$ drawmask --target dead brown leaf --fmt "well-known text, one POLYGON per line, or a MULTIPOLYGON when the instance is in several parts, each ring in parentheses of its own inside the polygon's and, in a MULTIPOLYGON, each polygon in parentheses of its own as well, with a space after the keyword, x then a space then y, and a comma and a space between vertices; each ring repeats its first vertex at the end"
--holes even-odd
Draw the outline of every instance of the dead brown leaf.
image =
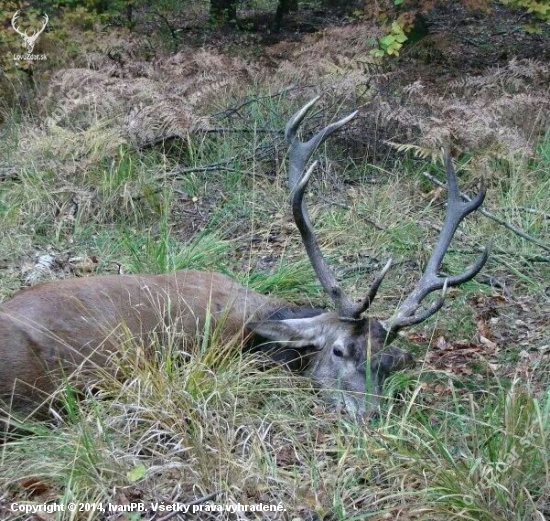
POLYGON ((34 495, 42 495, 51 492, 52 488, 50 484, 43 481, 37 478, 30 477, 21 480, 18 482, 20 486, 29 491, 34 495))
POLYGON ((275 456, 275 460, 278 467, 286 467, 294 465, 298 463, 296 458, 296 454, 292 446, 288 445, 280 448, 277 452, 275 456))

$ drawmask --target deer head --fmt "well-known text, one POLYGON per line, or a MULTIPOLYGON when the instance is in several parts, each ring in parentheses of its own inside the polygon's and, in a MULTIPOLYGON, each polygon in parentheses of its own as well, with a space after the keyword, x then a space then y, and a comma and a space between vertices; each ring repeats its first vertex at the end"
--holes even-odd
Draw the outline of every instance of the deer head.
POLYGON ((21 36, 23 37, 24 45, 28 54, 32 54, 34 49, 35 44, 39 36, 44 30, 48 23, 49 19, 47 14, 44 15, 44 20, 42 26, 38 31, 34 29, 29 29, 32 31, 31 34, 27 34, 28 29, 23 32, 17 27, 16 22, 20 15, 20 11, 18 9, 14 14, 11 21, 13 29, 21 36))
POLYGON ((445 221, 436 245, 419 282, 390 319, 384 323, 365 315, 391 265, 390 258, 361 301, 355 302, 343 291, 322 254, 311 224, 304 198, 308 182, 318 163, 314 162, 306 171, 307 164, 313 153, 331 134, 355 117, 357 111, 324 128, 306 142, 297 140, 297 132, 303 120, 319 98, 314 98, 289 119, 285 133, 289 146, 289 181, 293 216, 309 259, 320 282, 334 304, 335 312, 320 313, 316 316, 281 320, 267 320, 250 324, 251 330, 266 339, 283 345, 285 349, 301 350, 311 356, 306 372, 323 388, 332 389, 338 401, 343 401, 351 413, 361 416, 372 411, 377 406, 377 398, 381 393, 384 380, 389 373, 413 365, 412 355, 391 345, 400 329, 426 320, 442 307, 448 287, 456 286, 473 278, 482 268, 488 257, 487 248, 473 267, 461 274, 449 277, 438 276, 437 272, 459 223, 482 204, 486 193, 483 186, 471 202, 462 202, 449 152, 445 154, 449 196, 445 221), (442 289, 441 297, 426 309, 420 310, 423 301, 428 294, 442 289))

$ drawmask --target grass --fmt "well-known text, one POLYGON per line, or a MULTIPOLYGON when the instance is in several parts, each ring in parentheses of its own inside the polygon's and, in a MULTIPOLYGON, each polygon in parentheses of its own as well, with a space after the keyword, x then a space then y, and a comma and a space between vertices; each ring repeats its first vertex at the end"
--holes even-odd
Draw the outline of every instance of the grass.
MULTIPOLYGON (((241 355, 238 343, 222 342, 215 335, 194 341, 175 338, 153 348, 155 356, 144 356, 145 347, 130 341, 120 350, 117 378, 101 373, 92 387, 77 396, 69 383, 59 392, 65 413, 54 416, 49 425, 26 419, 27 434, 7 440, 0 448, 0 518, 28 520, 28 514, 8 510, 11 503, 77 502, 97 505, 189 501, 216 491, 218 504, 282 504, 288 511, 274 519, 380 520, 397 519, 539 520, 548 515, 550 393, 547 351, 549 334, 547 289, 550 271, 542 250, 478 214, 462 223, 443 267, 454 274, 470 264, 488 239, 493 238, 493 254, 484 272, 506 284, 510 298, 477 279, 450 293, 447 303, 437 316, 407 332, 397 343, 413 350, 419 362, 417 369, 392 376, 385 385, 390 399, 379 417, 362 426, 326 406, 308 381, 276 368, 262 372, 254 359, 241 355), (483 341, 487 329, 496 348, 483 341)), ((129 273, 155 273, 187 268, 223 271, 251 288, 297 303, 328 304, 304 255, 298 234, 290 222, 281 153, 262 159, 267 144, 262 133, 228 133, 220 135, 191 134, 179 150, 166 154, 118 148, 115 154, 101 157, 102 139, 76 143, 78 151, 89 150, 83 172, 68 159, 53 167, 28 154, 16 180, 0 182, 0 258, 2 262, 0 293, 5 299, 22 283, 21 260, 50 252, 62 260, 77 255, 95 259, 94 272, 113 272, 115 262, 129 273), (229 170, 195 171, 178 178, 172 172, 180 163, 191 168, 230 159, 229 170)), ((315 174, 308 201, 322 248, 335 269, 364 266, 341 277, 350 293, 361 296, 377 268, 391 256, 395 261, 373 310, 376 315, 387 318, 418 280, 442 222, 444 197, 420 175, 425 169, 442 174, 443 167, 403 158, 390 171, 383 166, 342 163, 315 174)), ((550 140, 544 139, 534 159, 490 165, 486 208, 543 241, 550 236, 550 140)), ((297 103, 280 97, 249 105, 247 116, 261 127, 280 128, 297 103)), ((87 511, 56 513, 50 519, 108 519, 107 514, 87 511)), ((466 165, 460 181, 463 187, 476 177, 466 165)), ((126 514, 127 519, 146 519, 136 512, 126 514)), ((325 156, 337 157, 329 141, 325 156)), ((249 519, 269 519, 261 514, 249 514, 249 519)), ((16 144, 6 157, 16 157, 16 144)))
POLYGON ((448 410, 427 411, 403 423, 398 435, 390 438, 390 443, 395 444, 395 452, 411 464, 412 478, 423 479, 429 482, 426 507, 433 513, 453 518, 460 515, 462 519, 531 519, 533 510, 546 507, 548 432, 548 393, 537 400, 517 381, 508 389, 501 388, 495 393, 480 401, 470 394, 463 401, 454 392, 448 410))

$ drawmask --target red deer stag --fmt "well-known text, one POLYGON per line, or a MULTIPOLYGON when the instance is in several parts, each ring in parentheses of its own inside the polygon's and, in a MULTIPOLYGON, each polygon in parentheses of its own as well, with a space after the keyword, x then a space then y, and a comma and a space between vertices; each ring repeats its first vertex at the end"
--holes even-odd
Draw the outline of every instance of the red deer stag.
POLYGON ((354 113, 324 128, 306 143, 296 139, 297 130, 317 98, 307 104, 288 121, 285 134, 290 146, 289 173, 293 215, 316 275, 334 303, 336 311, 294 306, 245 288, 222 274, 188 270, 162 275, 107 275, 45 283, 19 292, 0 307, 0 399, 5 414, 11 411, 32 412, 77 368, 109 367, 110 357, 119 347, 121 339, 116 333, 121 324, 137 339, 146 342, 149 336, 169 324, 184 334, 193 337, 202 331, 209 318, 218 319, 222 333, 228 338, 243 331, 250 349, 266 350, 274 359, 311 377, 319 387, 326 389, 355 416, 362 416, 375 408, 385 378, 390 372, 413 365, 411 355, 389 344, 401 328, 420 323, 442 308, 446 287, 455 286, 473 278, 486 262, 487 252, 469 269, 462 274, 443 278, 436 273, 459 223, 482 204, 484 196, 483 187, 471 203, 461 201, 450 157, 446 157, 449 198, 445 222, 425 272, 411 294, 385 324, 364 316, 390 266, 388 262, 363 299, 358 304, 343 292, 322 255, 310 222, 304 200, 304 194, 315 163, 304 173, 310 157, 324 140, 354 117, 354 113), (418 311, 425 296, 437 290, 442 290, 441 297, 427 309, 418 311))

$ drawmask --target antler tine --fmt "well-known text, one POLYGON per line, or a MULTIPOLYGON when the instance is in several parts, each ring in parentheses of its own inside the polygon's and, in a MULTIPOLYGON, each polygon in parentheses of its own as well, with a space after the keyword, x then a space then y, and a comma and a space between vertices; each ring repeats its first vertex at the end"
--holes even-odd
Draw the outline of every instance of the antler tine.
POLYGON ((375 298, 379 288, 385 277, 392 265, 393 260, 390 258, 384 267, 380 272, 378 276, 373 282, 367 294, 363 300, 358 308, 358 315, 362 314, 368 309, 375 298))
POLYGON ((12 21, 12 26, 16 32, 22 36, 26 36, 26 34, 25 34, 19 30, 16 26, 16 20, 19 18, 20 12, 21 11, 17 10, 12 17, 11 23, 12 21))
POLYGON ((39 32, 39 33, 43 32, 43 31, 47 25, 49 21, 49 18, 47 14, 45 13, 43 18, 44 18, 43 26, 42 27, 39 32))
POLYGON ((485 184, 483 180, 480 189, 476 196, 470 201, 463 201, 459 189, 449 150, 445 148, 444 155, 447 178, 448 199, 446 217, 437 242, 428 262, 424 273, 412 292, 399 307, 393 318, 389 321, 387 329, 390 337, 394 337, 401 328, 422 322, 437 312, 443 305, 448 287, 456 286, 473 278, 482 269, 488 258, 489 248, 487 247, 474 265, 460 274, 448 277, 441 277, 437 275, 440 265, 460 222, 469 214, 475 211, 482 204, 486 194, 485 184), (416 313, 426 295, 442 288, 441 297, 427 309, 417 314, 416 313))
POLYGON ((390 259, 378 277, 373 283, 367 295, 361 303, 354 303, 339 285, 330 268, 323 256, 312 227, 304 200, 304 196, 310 177, 317 165, 316 161, 303 173, 308 161, 319 145, 325 141, 328 136, 351 120, 356 115, 357 111, 325 127, 306 142, 301 142, 295 138, 300 125, 313 105, 318 101, 319 97, 315 97, 289 119, 285 131, 285 135, 290 147, 289 152, 289 183, 291 191, 293 215, 309 259, 319 280, 333 302, 339 315, 342 320, 358 320, 363 312, 367 310, 373 300, 382 281, 391 265, 390 259))
POLYGON ((290 189, 293 190, 299 182, 309 160, 317 148, 334 132, 346 124, 357 115, 358 111, 353 112, 347 116, 325 127, 306 142, 301 142, 296 139, 297 132, 302 122, 313 105, 321 98, 318 95, 309 102, 291 117, 286 126, 285 132, 285 136, 289 145, 289 179, 290 189))

